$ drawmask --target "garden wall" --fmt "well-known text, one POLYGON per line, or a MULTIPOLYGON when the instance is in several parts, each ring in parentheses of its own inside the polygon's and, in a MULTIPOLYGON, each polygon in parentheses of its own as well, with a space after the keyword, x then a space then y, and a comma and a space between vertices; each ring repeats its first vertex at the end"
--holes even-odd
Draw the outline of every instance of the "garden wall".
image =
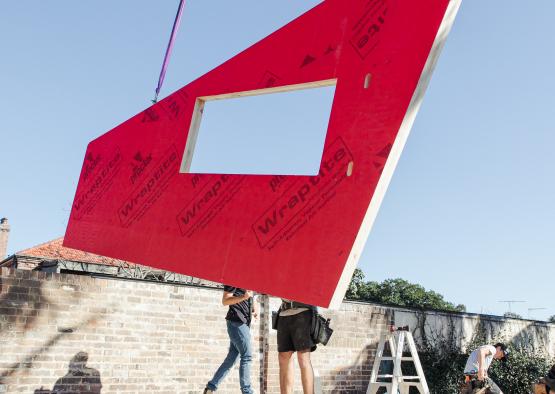
MULTIPOLYGON (((46 394, 65 385, 87 384, 91 392, 114 393, 199 393, 225 356, 228 346, 224 317, 227 309, 221 305, 221 289, 136 281, 103 279, 86 276, 49 273, 2 268, 0 275, 0 392, 46 394)), ((335 331, 329 345, 318 349, 313 355, 313 362, 323 392, 348 393, 365 393, 377 342, 393 319, 396 325, 410 325, 418 340, 424 333, 429 336, 453 326, 463 346, 479 325, 487 328, 493 337, 503 330, 517 340, 529 340, 555 354, 555 326, 550 324, 466 314, 427 313, 363 303, 344 302, 338 311, 322 311, 330 317, 335 331)), ((252 373, 256 393, 279 393, 279 381, 275 331, 270 329, 270 311, 277 309, 280 300, 261 296, 261 318, 254 322, 252 330, 255 351, 252 373)), ((223 393, 239 392, 237 366, 230 374, 219 391, 223 393)), ((300 379, 296 376, 296 391, 300 392, 300 379)))

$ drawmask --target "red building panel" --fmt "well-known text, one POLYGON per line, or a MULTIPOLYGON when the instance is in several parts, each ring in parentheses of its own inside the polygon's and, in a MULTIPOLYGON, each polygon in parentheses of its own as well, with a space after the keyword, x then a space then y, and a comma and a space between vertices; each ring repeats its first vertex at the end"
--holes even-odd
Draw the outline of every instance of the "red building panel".
POLYGON ((64 242, 65 246, 326 307, 338 305, 343 297, 412 124, 436 60, 460 4, 460 0, 327 0, 251 47, 90 143, 87 149, 64 242), (198 119, 204 101, 215 96, 230 96, 286 90, 296 85, 305 86, 325 85, 337 83, 319 174, 315 176, 196 174, 186 173, 194 145, 198 119))

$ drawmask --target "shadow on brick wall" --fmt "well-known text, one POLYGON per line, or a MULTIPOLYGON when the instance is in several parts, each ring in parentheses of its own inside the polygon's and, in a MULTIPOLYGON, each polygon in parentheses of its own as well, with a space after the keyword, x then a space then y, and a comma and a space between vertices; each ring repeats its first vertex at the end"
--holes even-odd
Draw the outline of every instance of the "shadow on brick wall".
MULTIPOLYGON (((371 345, 367 345, 361 352, 353 365, 347 368, 340 370, 336 375, 341 377, 336 385, 331 391, 332 394, 362 394, 366 393, 369 385, 370 379, 376 351, 376 344, 371 345)), ((393 365, 392 361, 382 361, 378 374, 393 374, 393 365)), ((384 356, 392 356, 388 344, 384 350, 384 356)), ((377 394, 386 394, 385 388, 379 388, 377 394)))
POLYGON ((0 327, 0 332, 9 327, 9 328, 16 331, 20 328, 26 331, 32 329, 36 322, 41 310, 51 303, 44 293, 43 288, 43 283, 39 281, 16 279, 7 283, 4 279, 0 277, 0 290, 3 294, 0 298, 0 315, 7 316, 7 321, 2 321, 0 327))
POLYGON ((70 360, 67 374, 57 380, 52 390, 45 389, 42 387, 34 391, 34 394, 61 394, 65 393, 78 394, 84 393, 91 394, 100 394, 101 392, 102 385, 99 371, 86 365, 88 361, 88 353, 81 351, 74 355, 74 357, 70 360))
POLYGON ((3 371, 0 372, 0 385, 5 384, 8 378, 22 370, 33 368, 33 362, 41 355, 45 353, 53 346, 58 343, 61 339, 85 326, 96 323, 99 318, 97 315, 93 315, 88 319, 84 321, 76 327, 71 327, 64 329, 64 331, 57 334, 52 337, 38 349, 28 355, 20 362, 14 363, 3 371))
POLYGON ((353 365, 347 368, 340 370, 337 374, 340 378, 335 386, 330 392, 334 394, 355 394, 366 393, 370 378, 370 373, 373 363, 376 346, 375 345, 367 345, 360 353, 353 365))

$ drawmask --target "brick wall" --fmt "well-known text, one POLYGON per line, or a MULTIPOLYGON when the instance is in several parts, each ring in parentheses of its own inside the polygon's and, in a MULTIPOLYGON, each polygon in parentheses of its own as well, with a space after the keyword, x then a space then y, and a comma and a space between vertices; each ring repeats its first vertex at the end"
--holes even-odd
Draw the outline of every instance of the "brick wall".
MULTIPOLYGON (((200 393, 225 356, 228 346, 224 317, 227 309, 220 304, 222 290, 133 281, 97 279, 86 276, 55 274, 2 268, 0 276, 0 392, 15 393, 47 394, 60 383, 71 383, 69 369, 85 376, 91 392, 112 393, 200 393)), ((365 393, 376 345, 391 318, 398 325, 409 323, 419 337, 420 313, 410 310, 367 304, 344 302, 339 311, 324 311, 332 320, 335 332, 329 345, 312 353, 313 361, 323 392, 344 393, 365 393)), ((253 325, 254 356, 252 374, 255 392, 279 393, 279 380, 275 331, 270 329, 270 311, 278 308, 279 300, 262 297, 261 316, 253 325)), ((476 325, 485 320, 493 331, 502 326, 506 320, 474 315, 451 315, 439 313, 427 313, 423 330, 446 326, 445 321, 454 322, 467 337, 476 325)), ((555 330, 552 325, 513 320, 508 326, 514 327, 514 337, 531 338, 555 354, 555 330)), ((220 388, 221 393, 239 392, 237 365, 220 388)), ((300 377, 296 376, 296 392, 300 392, 300 377)))
MULTIPOLYGON (((221 291, 130 281, 95 279, 85 276, 2 269, 1 281, 2 285, 0 316, 0 392, 32 393, 41 388, 52 390, 57 381, 68 373, 70 361, 82 351, 88 355, 86 372, 99 376, 103 393, 199 393, 226 354, 229 343, 223 318, 227 309, 221 305, 221 291)), ((235 392, 238 386, 238 371, 232 371, 221 388, 221 392, 235 392)), ((259 376, 260 352, 257 346, 252 371, 254 377, 259 376)), ((260 341, 259 324, 254 324, 253 331, 255 343, 260 341)), ((253 381, 258 392, 259 380, 253 381)))

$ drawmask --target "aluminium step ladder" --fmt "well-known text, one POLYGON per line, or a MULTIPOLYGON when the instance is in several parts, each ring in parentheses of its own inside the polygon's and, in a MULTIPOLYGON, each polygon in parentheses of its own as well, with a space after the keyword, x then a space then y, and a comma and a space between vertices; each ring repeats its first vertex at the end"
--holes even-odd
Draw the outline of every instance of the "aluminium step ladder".
POLYGON ((376 394, 380 388, 385 388, 387 394, 408 394, 411 387, 416 387, 421 394, 430 394, 429 390, 419 358, 414 340, 412 334, 407 327, 394 328, 392 325, 389 333, 382 335, 377 350, 371 375, 370 383, 368 387, 367 394, 376 394), (412 361, 415 367, 417 374, 416 376, 403 376, 401 366, 401 362, 412 361), (382 361, 393 361, 393 373, 380 375, 379 372, 382 361), (388 343, 391 353, 391 357, 383 356, 386 342, 388 343), (411 356, 407 357, 403 357, 403 351, 407 343, 411 356), (378 381, 390 378, 391 382, 378 381))

